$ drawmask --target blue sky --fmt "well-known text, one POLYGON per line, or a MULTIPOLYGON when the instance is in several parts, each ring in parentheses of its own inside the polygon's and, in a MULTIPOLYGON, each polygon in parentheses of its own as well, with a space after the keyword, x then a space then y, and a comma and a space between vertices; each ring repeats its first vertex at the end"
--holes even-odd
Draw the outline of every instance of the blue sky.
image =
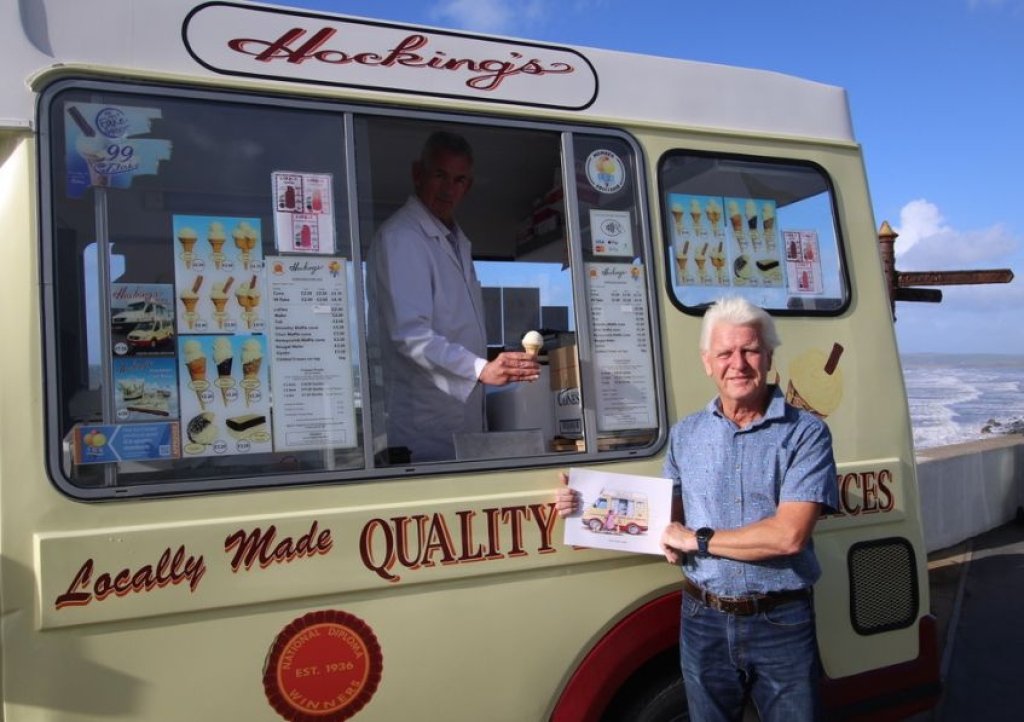
POLYGON ((1011 268, 1018 277, 1011 284, 944 288, 942 304, 898 302, 896 327, 901 351, 1024 353, 1024 213, 1024 142, 1021 125, 1024 112, 1024 0, 791 0, 774 3, 752 0, 713 2, 600 0, 283 0, 283 4, 361 16, 571 44, 773 70, 847 88, 856 136, 863 146, 876 223, 886 220, 901 234, 895 245, 899 270, 1011 268))

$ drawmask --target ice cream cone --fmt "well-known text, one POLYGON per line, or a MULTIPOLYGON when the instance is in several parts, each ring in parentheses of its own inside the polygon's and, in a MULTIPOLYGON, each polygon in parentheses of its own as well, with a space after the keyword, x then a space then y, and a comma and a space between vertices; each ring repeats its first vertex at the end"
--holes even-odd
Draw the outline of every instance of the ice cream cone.
POLYGON ((676 235, 682 235, 684 231, 683 220, 684 212, 682 206, 677 203, 673 203, 671 207, 671 214, 673 218, 674 228, 676 235))
POLYGON ((262 347, 258 341, 251 338, 243 343, 241 352, 243 377, 242 385, 245 390, 246 406, 250 406, 255 392, 260 386, 259 378, 263 357, 262 347))
POLYGON ((522 345, 525 352, 533 357, 537 357, 544 344, 543 337, 539 332, 531 330, 525 334, 522 340, 522 345))
POLYGON ((207 360, 205 356, 187 363, 187 368, 189 372, 190 378, 193 381, 206 381, 207 360))
POLYGON ((687 264, 688 266, 689 246, 689 241, 686 241, 682 247, 677 247, 676 252, 676 259, 678 280, 682 283, 685 279, 687 264))
POLYGON ((229 403, 228 396, 228 390, 235 385, 232 377, 233 355, 231 340, 226 337, 219 337, 214 340, 213 354, 218 376, 216 385, 220 388, 223 402, 226 407, 229 403))

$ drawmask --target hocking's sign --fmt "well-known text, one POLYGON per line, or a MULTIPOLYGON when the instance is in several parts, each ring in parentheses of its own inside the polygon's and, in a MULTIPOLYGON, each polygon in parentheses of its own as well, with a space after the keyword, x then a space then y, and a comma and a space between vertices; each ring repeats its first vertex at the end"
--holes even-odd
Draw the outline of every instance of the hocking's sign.
POLYGON ((520 42, 512 43, 462 34, 367 21, 345 20, 317 14, 252 7, 226 2, 210 2, 193 9, 184 21, 183 36, 189 54, 204 67, 217 73, 299 82, 578 110, 588 107, 596 98, 598 85, 595 71, 585 56, 568 48, 520 42))

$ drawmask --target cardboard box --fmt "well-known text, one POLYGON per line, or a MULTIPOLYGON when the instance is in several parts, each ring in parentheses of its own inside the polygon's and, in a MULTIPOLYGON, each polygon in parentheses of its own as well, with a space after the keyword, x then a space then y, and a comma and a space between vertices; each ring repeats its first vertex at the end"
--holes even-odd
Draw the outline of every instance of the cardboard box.
POLYGON ((583 437, 583 419, 580 389, 580 377, 576 344, 551 349, 548 353, 550 373, 550 384, 555 412, 555 436, 572 439, 579 439, 583 437))
POLYGON ((579 368, 576 344, 551 349, 548 354, 550 373, 550 390, 557 391, 563 389, 574 388, 578 389, 580 385, 579 368))

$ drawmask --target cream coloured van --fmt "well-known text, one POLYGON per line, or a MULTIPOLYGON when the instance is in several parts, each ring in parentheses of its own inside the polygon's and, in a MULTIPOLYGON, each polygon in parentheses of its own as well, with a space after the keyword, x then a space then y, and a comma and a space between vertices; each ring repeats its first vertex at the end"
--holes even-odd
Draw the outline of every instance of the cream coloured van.
POLYGON ((825 418, 834 435, 842 511, 819 522, 814 543, 825 570, 815 594, 827 706, 837 719, 896 719, 935 704, 939 681, 908 413, 859 146, 852 134, 844 90, 769 72, 490 37, 237 2, 111 0, 72 3, 26 0, 0 8, 0 239, 0 305, 6 354, 0 388, 0 684, 4 720, 446 720, 670 720, 686 708, 677 664, 680 574, 658 557, 565 547, 550 493, 559 470, 572 466, 660 476, 669 426, 713 396, 696 354, 702 309, 725 293, 741 294, 775 314, 782 339, 773 376, 791 399, 825 418), (501 430, 475 440, 474 453, 422 464, 389 442, 363 269, 376 229, 408 197, 410 164, 428 134, 439 127, 464 135, 474 147, 476 182, 460 215, 485 292, 489 349, 515 348, 526 329, 544 333, 544 378, 493 404, 501 430), (163 297, 173 308, 173 344, 129 354, 109 321, 115 298, 163 297))

